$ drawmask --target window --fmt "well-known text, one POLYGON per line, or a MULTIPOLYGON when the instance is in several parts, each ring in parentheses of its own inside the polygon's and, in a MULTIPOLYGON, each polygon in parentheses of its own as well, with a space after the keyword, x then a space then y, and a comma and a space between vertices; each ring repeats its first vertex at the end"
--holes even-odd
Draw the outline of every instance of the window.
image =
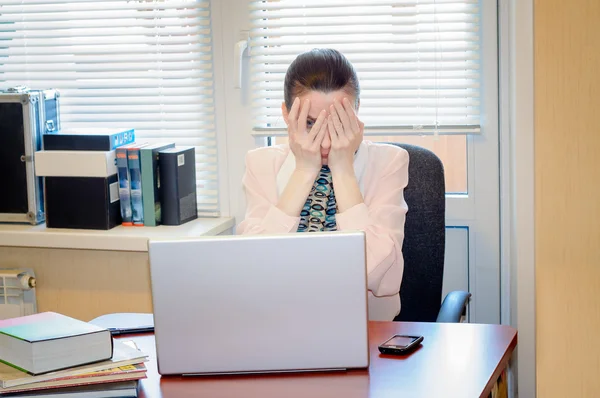
MULTIPOLYGON (((424 146, 434 151, 446 165, 447 189, 448 193, 467 193, 467 146, 465 133, 480 133, 481 86, 480 81, 480 12, 478 0, 281 0, 251 2, 250 52, 252 63, 252 85, 254 95, 255 133, 270 136, 284 135, 285 125, 281 117, 280 105, 283 100, 283 79, 288 65, 300 52, 317 47, 336 48, 346 55, 356 68, 361 86, 361 102, 359 116, 366 126, 366 133, 370 140, 404 142, 424 146)), ((285 137, 274 140, 280 143, 285 137)))
POLYGON ((39 1, 3 0, 0 5, 0 88, 24 85, 33 88, 55 88, 61 92, 61 122, 66 129, 85 126, 124 127, 135 128, 138 142, 173 141, 179 146, 194 146, 196 150, 196 166, 199 215, 219 215, 217 172, 217 143, 214 119, 212 44, 209 1, 186 0, 136 1, 45 0, 39 1))
POLYGON ((283 98, 282 83, 288 64, 301 52, 316 47, 333 47, 343 52, 356 67, 361 85, 361 119, 371 128, 383 127, 398 132, 405 129, 426 132, 436 128, 440 131, 473 131, 479 129, 479 68, 478 5, 476 0, 406 0, 396 1, 283 0, 279 1, 258 1, 252 3, 251 55, 254 68, 253 79, 257 119, 256 128, 281 128, 280 105, 283 98))

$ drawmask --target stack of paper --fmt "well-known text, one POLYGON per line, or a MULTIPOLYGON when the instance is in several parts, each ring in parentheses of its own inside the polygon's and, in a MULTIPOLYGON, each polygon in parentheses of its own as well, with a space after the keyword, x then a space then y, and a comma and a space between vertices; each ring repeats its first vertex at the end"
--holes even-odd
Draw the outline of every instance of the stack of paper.
POLYGON ((0 395, 10 394, 16 398, 35 397, 93 397, 97 396, 106 397, 110 396, 127 397, 137 397, 137 381, 146 377, 146 368, 144 363, 148 360, 147 355, 138 350, 134 343, 130 341, 113 340, 113 357, 109 360, 38 375, 33 375, 0 362, 0 395))

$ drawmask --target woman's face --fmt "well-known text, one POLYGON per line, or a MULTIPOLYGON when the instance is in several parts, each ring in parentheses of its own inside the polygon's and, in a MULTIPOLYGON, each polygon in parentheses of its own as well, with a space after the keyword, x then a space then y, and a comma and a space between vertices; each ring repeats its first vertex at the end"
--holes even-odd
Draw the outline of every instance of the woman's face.
MULTIPOLYGON (((299 97, 302 104, 306 99, 310 100, 310 107, 307 119, 307 131, 311 128, 321 111, 324 110, 327 112, 327 117, 330 113, 330 107, 333 103, 334 99, 337 99, 341 104, 344 97, 348 98, 353 105, 356 102, 354 96, 349 95, 346 91, 340 90, 326 93, 318 91, 310 91, 306 92, 299 97)), ((328 158, 331 142, 329 132, 327 132, 321 144, 321 149, 322 165, 328 165, 328 158)))

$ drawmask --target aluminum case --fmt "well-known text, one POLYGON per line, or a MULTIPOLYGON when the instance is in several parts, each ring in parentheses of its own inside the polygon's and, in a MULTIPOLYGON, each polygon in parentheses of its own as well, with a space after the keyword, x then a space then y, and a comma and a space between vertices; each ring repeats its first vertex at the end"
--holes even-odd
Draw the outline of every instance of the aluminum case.
POLYGON ((43 149, 43 134, 59 133, 60 129, 60 117, 59 92, 53 89, 41 90, 30 89, 23 86, 19 86, 0 91, 0 222, 40 224, 45 221, 43 178, 36 176, 34 164, 35 152, 43 149))

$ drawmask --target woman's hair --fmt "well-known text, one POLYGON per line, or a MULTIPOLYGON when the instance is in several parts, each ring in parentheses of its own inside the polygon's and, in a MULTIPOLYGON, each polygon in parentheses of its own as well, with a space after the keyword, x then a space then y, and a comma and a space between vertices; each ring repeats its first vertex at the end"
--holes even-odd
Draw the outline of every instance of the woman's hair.
POLYGON ((344 55, 338 51, 333 49, 313 49, 299 55, 290 65, 286 73, 284 84, 284 98, 287 109, 290 110, 295 97, 302 95, 304 92, 313 90, 326 93, 339 90, 343 90, 356 98, 356 106, 358 106, 360 91, 358 79, 354 68, 344 55))

